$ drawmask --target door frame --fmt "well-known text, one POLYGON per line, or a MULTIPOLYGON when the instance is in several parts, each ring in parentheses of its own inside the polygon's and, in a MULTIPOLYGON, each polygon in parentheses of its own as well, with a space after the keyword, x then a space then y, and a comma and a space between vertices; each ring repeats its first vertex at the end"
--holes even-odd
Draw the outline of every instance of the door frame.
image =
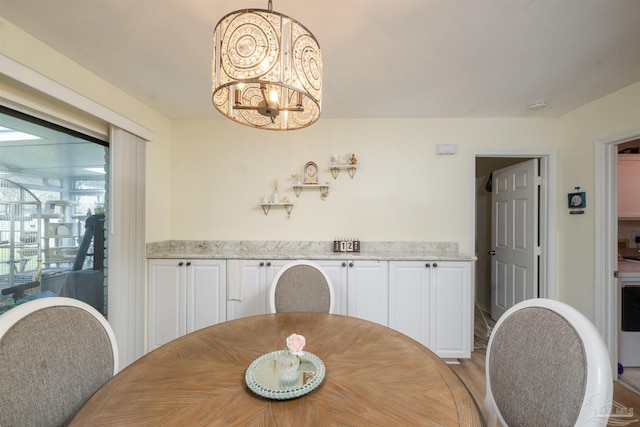
POLYGON ((600 332, 608 349, 612 365, 612 372, 617 372, 618 349, 618 318, 617 279, 613 276, 617 269, 617 189, 618 179, 617 156, 617 146, 622 143, 640 138, 640 128, 637 128, 595 140, 595 257, 594 261, 595 271, 595 288, 594 292, 595 306, 595 325, 600 332))
MULTIPOLYGON (((539 171, 542 181, 540 188, 539 211, 539 231, 541 252, 539 262, 540 269, 539 274, 539 298, 545 298, 556 299, 556 267, 557 261, 556 246, 557 211, 556 207, 557 179, 557 150, 510 150, 506 149, 494 150, 471 150, 470 157, 469 198, 472 202, 470 206, 470 223, 469 254, 476 254, 476 159, 480 157, 500 157, 521 158, 525 159, 536 158, 540 160, 539 171)), ((475 303, 475 292, 476 284, 475 269, 472 269, 472 287, 474 294, 473 298, 475 303)))

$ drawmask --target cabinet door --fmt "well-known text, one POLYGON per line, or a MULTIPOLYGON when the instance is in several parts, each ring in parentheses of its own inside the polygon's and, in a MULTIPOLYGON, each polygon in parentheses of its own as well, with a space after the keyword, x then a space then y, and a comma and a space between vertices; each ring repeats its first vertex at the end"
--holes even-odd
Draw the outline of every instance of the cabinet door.
POLYGON ((621 219, 640 219, 640 155, 628 154, 624 155, 622 154, 618 156, 618 217, 621 219))
POLYGON ((231 320, 258 314, 262 314, 266 312, 266 308, 265 304, 266 294, 264 288, 266 280, 266 270, 264 261, 254 260, 245 260, 242 270, 243 290, 243 296, 242 300, 227 300, 227 320, 231 320))
POLYGON ((347 261, 324 260, 316 261, 316 262, 328 276, 332 282, 334 294, 334 302, 333 313, 336 314, 347 315, 347 261))
POLYGON ((226 320, 226 260, 192 260, 186 262, 186 287, 187 291, 186 306, 186 332, 188 333, 226 320))
POLYGON ((348 315, 359 318, 371 321, 387 326, 388 324, 388 262, 384 261, 349 261, 347 277, 347 307, 348 315))
POLYGON ((262 260, 245 260, 243 270, 243 301, 233 300, 227 300, 227 320, 231 320, 244 317, 268 313, 268 293, 270 285, 278 270, 289 261, 287 260, 266 261, 262 260))
POLYGON ((429 312, 430 306, 430 262, 398 261, 390 261, 389 266, 389 327, 403 333, 429 348, 430 342, 429 312))
POLYGON ((470 276, 471 266, 469 262, 438 262, 431 263, 430 284, 430 349, 443 358, 469 358, 471 349, 471 315, 473 307, 471 300, 471 285, 470 276))
POLYGON ((185 261, 173 259, 151 259, 149 263, 149 326, 148 349, 152 350, 186 333, 186 324, 185 309, 186 293, 185 288, 186 274, 185 261))

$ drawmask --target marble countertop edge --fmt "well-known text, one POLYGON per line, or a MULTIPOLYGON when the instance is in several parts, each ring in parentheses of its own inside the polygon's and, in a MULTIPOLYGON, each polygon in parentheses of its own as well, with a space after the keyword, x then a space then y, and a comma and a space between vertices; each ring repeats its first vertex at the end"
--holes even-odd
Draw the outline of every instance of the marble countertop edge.
POLYGON ((362 252, 332 252, 332 242, 242 241, 172 241, 148 243, 146 250, 146 257, 150 259, 174 259, 178 258, 203 259, 273 259, 296 260, 300 259, 319 260, 369 260, 392 261, 420 261, 424 260, 439 261, 475 261, 477 257, 459 252, 457 243, 447 242, 361 242, 362 252))

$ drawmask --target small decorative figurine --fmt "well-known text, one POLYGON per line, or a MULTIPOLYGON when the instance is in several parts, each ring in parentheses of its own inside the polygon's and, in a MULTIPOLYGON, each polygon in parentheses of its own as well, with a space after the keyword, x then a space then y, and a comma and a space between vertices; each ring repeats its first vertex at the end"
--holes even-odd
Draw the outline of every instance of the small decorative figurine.
POLYGON ((352 153, 350 160, 350 164, 352 165, 356 165, 357 164, 357 160, 354 153, 352 153))
POLYGON ((318 169, 316 163, 315 163, 311 161, 305 165, 304 172, 304 183, 307 184, 317 184, 318 182, 318 169))
POLYGON ((278 181, 279 180, 275 179, 273 184, 274 184, 273 203, 277 204, 278 203, 280 202, 279 198, 278 187, 278 181))

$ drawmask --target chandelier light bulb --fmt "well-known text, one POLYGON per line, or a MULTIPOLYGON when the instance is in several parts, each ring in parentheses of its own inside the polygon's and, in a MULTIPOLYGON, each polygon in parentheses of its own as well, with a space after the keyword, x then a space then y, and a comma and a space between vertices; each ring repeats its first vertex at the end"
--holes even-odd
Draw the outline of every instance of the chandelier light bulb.
POLYGON ((271 88, 269 95, 270 101, 277 104, 279 103, 278 94, 275 88, 271 88))

